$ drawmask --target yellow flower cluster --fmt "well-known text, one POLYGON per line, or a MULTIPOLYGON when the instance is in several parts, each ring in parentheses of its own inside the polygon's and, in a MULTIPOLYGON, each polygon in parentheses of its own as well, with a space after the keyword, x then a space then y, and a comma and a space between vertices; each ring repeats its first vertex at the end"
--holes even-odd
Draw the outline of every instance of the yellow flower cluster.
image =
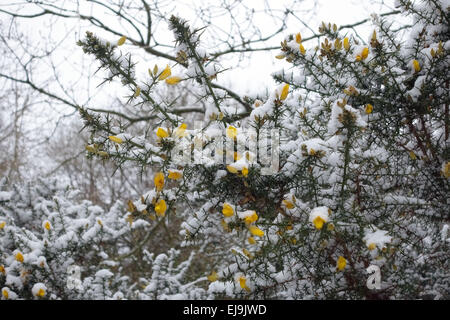
POLYGON ((280 100, 282 100, 282 101, 286 99, 288 95, 289 91, 289 84, 285 84, 282 89, 280 96, 280 100))
POLYGON ((419 61, 414 59, 412 62, 415 72, 419 72, 421 69, 419 62, 419 61))
POLYGON ((36 296, 42 298, 44 297, 46 293, 44 289, 40 288, 36 294, 36 296))
POLYGON ((166 65, 166 67, 161 73, 158 78, 158 79, 162 81, 163 80, 164 80, 170 76, 171 74, 171 69, 169 65, 166 65))
POLYGON ((293 202, 289 200, 286 199, 282 201, 283 205, 288 209, 293 209, 295 206, 293 202))
POLYGON ((159 199, 155 206, 155 211, 158 216, 163 217, 165 216, 165 213, 167 209, 167 207, 166 203, 164 199, 159 199))
POLYGON ((114 142, 119 144, 123 143, 123 140, 122 139, 115 136, 109 136, 109 139, 114 142))
MULTIPOLYGON (((243 217, 241 216, 243 219, 248 228, 249 232, 254 236, 262 237, 264 235, 264 231, 263 231, 253 224, 254 223, 258 220, 258 216, 256 212, 254 211, 247 211, 243 217)), ((223 205, 222 212, 225 217, 228 218, 232 217, 235 213, 235 211, 232 205, 226 202, 223 205)), ((249 237, 248 239, 249 243, 254 244, 255 242, 254 238, 253 237, 249 237)))
POLYGON ((260 237, 264 236, 264 231, 263 231, 256 226, 252 225, 248 227, 249 230, 252 235, 260 237))
POLYGON ((17 261, 23 263, 24 261, 24 257, 22 253, 21 252, 17 252, 19 253, 16 253, 15 258, 17 261))
POLYGON ((341 271, 346 267, 347 261, 343 256, 339 256, 339 258, 338 258, 336 267, 338 271, 341 271))
POLYGON ((237 130, 234 126, 230 126, 226 129, 226 133, 227 137, 232 138, 230 139, 235 139, 237 136, 237 130))
POLYGON ((247 285, 246 283, 246 279, 245 276, 240 276, 238 279, 240 287, 248 292, 252 291, 251 290, 247 285))
MULTIPOLYGON (((237 174, 239 173, 239 170, 233 166, 231 165, 227 165, 227 169, 230 173, 237 174)), ((249 171, 247 167, 243 167, 241 171, 242 175, 247 178, 249 171)))
MULTIPOLYGON (((156 202, 155 207, 155 211, 158 216, 163 217, 165 216, 165 213, 167 209, 167 207, 166 203, 164 199, 160 199, 156 202)), ((154 181, 155 187, 158 192, 162 191, 162 190, 164 186, 164 175, 162 172, 158 172, 154 177, 154 181)))
POLYGON ((121 36, 117 42, 118 47, 119 46, 123 45, 126 41, 127 37, 126 39, 126 36, 122 36, 122 38, 121 36))
POLYGON ((225 217, 230 217, 234 215, 234 211, 232 207, 229 203, 224 203, 223 207, 222 212, 225 217))
POLYGON ((251 215, 246 216, 244 219, 245 223, 249 225, 250 224, 256 222, 256 221, 258 218, 258 216, 254 210, 251 215))
POLYGON ((296 35, 296 39, 295 39, 297 44, 299 44, 299 49, 301 54, 304 55, 305 55, 306 51, 302 43, 302 38, 300 33, 297 33, 296 35))
POLYGON ((316 229, 320 230, 324 227, 323 226, 328 220, 332 212, 331 209, 324 207, 320 207, 312 210, 311 215, 310 221, 311 221, 316 229))
MULTIPOLYGON (((166 68, 159 74, 158 79, 158 80, 162 81, 165 80, 166 84, 170 85, 174 85, 179 83, 182 79, 180 77, 176 76, 171 76, 172 72, 170 66, 166 64, 166 68)), ((158 67, 155 65, 153 72, 155 77, 158 71, 158 67)))
MULTIPOLYGON (((174 130, 173 135, 175 137, 180 138, 186 136, 186 132, 187 126, 185 123, 182 123, 179 127, 174 130)), ((169 132, 165 129, 161 127, 158 127, 156 133, 157 137, 161 139, 169 137, 169 132)))
POLYGON ((218 278, 219 278, 217 273, 216 271, 212 271, 212 272, 208 277, 207 275, 207 279, 211 282, 214 282, 218 280, 218 278))
POLYGON ((155 187, 157 191, 161 191, 163 189, 164 185, 164 174, 161 172, 159 172, 155 175, 154 180, 155 187))
POLYGON ((356 57, 356 61, 360 61, 364 60, 368 57, 369 51, 368 47, 364 47, 360 54, 359 53, 356 57))
POLYGON ((348 37, 345 37, 343 43, 344 49, 347 51, 349 51, 350 47, 349 41, 348 37))
MULTIPOLYGON (((98 146, 97 144, 93 144, 91 145, 87 145, 85 148, 88 152, 99 155, 103 157, 108 157, 108 153, 104 151, 98 150, 98 146)), ((115 137, 118 139, 120 138, 115 137)))
POLYGON ((168 173, 168 178, 173 180, 177 180, 181 178, 182 178, 183 175, 182 172, 181 172, 177 170, 168 170, 169 174, 168 173))
POLYGON ((3 289, 2 292, 3 297, 6 299, 10 298, 9 297, 9 290, 5 289, 3 289))
POLYGON ((49 231, 51 229, 51 225, 49 221, 45 221, 44 226, 45 229, 49 231))
POLYGON ((326 221, 322 218, 322 217, 318 216, 313 220, 313 223, 316 229, 321 230, 323 226, 326 221))
POLYGON ((156 134, 158 138, 165 138, 169 136, 168 132, 164 129, 160 127, 158 127, 156 134))

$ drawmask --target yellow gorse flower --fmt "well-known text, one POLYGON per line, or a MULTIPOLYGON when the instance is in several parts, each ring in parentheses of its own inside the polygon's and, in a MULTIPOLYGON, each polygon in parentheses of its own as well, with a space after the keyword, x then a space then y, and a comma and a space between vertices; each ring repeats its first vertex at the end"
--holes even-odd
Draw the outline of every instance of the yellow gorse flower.
POLYGON ((316 229, 320 230, 323 226, 325 222, 325 220, 319 216, 317 216, 313 221, 313 223, 316 229))
POLYGON ((168 178, 173 180, 177 180, 181 178, 182 177, 182 173, 178 171, 168 170, 169 174, 168 173, 168 178))
POLYGON ((413 63, 413 65, 415 72, 419 72, 421 69, 419 62, 419 61, 414 59, 412 63, 413 63))
POLYGON ((367 58, 369 51, 369 50, 366 46, 362 51, 360 55, 359 53, 356 57, 356 61, 366 60, 365 59, 367 58))
POLYGON ((340 271, 341 271, 346 267, 347 261, 343 256, 339 256, 338 260, 337 261, 337 270, 340 271))
POLYGON ((88 152, 95 153, 97 152, 96 148, 92 145, 87 145, 85 148, 88 152))
POLYGON ((282 89, 280 97, 280 100, 284 100, 286 99, 289 92, 289 84, 285 84, 282 89))
POLYGON ((5 221, 1 221, 0 224, 0 230, 4 228, 6 226, 6 222, 5 221))
POLYGON ((19 252, 15 255, 15 259, 20 262, 23 263, 24 261, 24 257, 21 252, 19 252))
POLYGON ((306 54, 306 50, 301 42, 299 45, 299 49, 301 54, 304 55, 306 54))
POLYGON ((264 232, 260 229, 257 227, 253 225, 251 225, 250 227, 249 225, 249 230, 251 234, 255 236, 262 237, 264 234, 264 232))
POLYGON ((165 79, 165 82, 170 85, 174 85, 179 83, 181 80, 181 78, 177 76, 175 76, 165 79))
POLYGON ((376 30, 374 30, 372 34, 372 36, 371 40, 376 41, 377 39, 376 30))
POLYGON ((237 129, 233 126, 229 126, 226 130, 226 134, 229 138, 234 139, 237 135, 237 129))
POLYGON ((334 43, 335 49, 339 51, 340 49, 341 51, 342 45, 342 41, 338 38, 337 38, 334 43))
POLYGON ((242 170, 242 174, 245 178, 246 177, 248 176, 248 172, 249 172, 247 168, 248 167, 244 167, 242 170))
POLYGON ((234 211, 231 205, 227 203, 224 203, 223 207, 222 212, 225 217, 230 217, 234 215, 234 211))
POLYGON ((362 51, 361 56, 364 61, 368 56, 369 51, 368 47, 365 47, 362 51))
POLYGON ((234 167, 230 165, 227 165, 227 169, 230 173, 234 173, 234 174, 238 173, 238 170, 234 167))
POLYGON ((368 114, 372 113, 373 109, 373 106, 371 104, 367 104, 365 108, 365 109, 366 114, 368 114))
POLYGON ((165 213, 167 209, 167 207, 166 203, 164 199, 159 199, 155 206, 155 211, 158 216, 163 217, 165 216, 165 213))
POLYGON ((287 200, 283 200, 282 202, 286 207, 288 209, 293 209, 294 207, 294 205, 291 201, 287 200))
POLYGON ((218 278, 219 278, 217 273, 216 271, 212 271, 212 272, 208 277, 207 275, 207 279, 211 282, 214 282, 218 280, 218 278))
POLYGON ((343 43, 344 48, 347 52, 350 48, 350 46, 348 37, 345 37, 343 43))
POLYGON ((246 278, 244 276, 240 276, 238 280, 239 280, 240 287, 248 292, 250 292, 251 291, 249 287, 246 284, 246 278))
POLYGON ((252 237, 248 237, 248 239, 247 239, 250 245, 251 244, 253 244, 251 245, 256 244, 256 242, 254 238, 252 237))
POLYGON ((117 42, 118 47, 119 46, 123 45, 126 41, 127 37, 126 39, 126 36, 122 36, 122 38, 121 36, 117 42))
POLYGON ((123 143, 123 140, 122 139, 115 136, 109 136, 109 139, 114 142, 119 144, 123 143))
POLYGON ((186 131, 187 125, 184 123, 183 123, 175 130, 174 135, 179 138, 186 136, 185 129, 186 131))
POLYGON ((370 243, 368 246, 368 250, 374 250, 376 248, 376 244, 374 243, 370 243))
POLYGON ((246 224, 250 224, 256 222, 258 218, 258 216, 256 212, 254 210, 253 213, 250 215, 244 218, 246 224))
POLYGON ((132 200, 128 200, 128 204, 127 202, 128 207, 127 210, 132 213, 136 211, 137 209, 132 200))
POLYGON ((302 38, 300 33, 297 33, 295 37, 295 41, 299 44, 301 44, 302 38))
POLYGON ((358 61, 365 60, 368 56, 369 51, 368 47, 364 47, 361 53, 356 56, 356 61, 358 61))
POLYGON ((7 289, 3 289, 2 292, 3 297, 6 299, 10 298, 9 297, 9 293, 7 289))
POLYGON ((44 297, 46 293, 44 289, 41 288, 36 294, 36 296, 43 298, 44 297))
POLYGON ((166 67, 159 76, 158 79, 160 80, 164 80, 170 76, 171 74, 171 69, 168 64, 166 67))
POLYGON ((253 257, 253 255, 249 252, 251 251, 249 251, 245 248, 243 248, 242 252, 250 259, 254 258, 253 257))
POLYGON ((44 227, 46 230, 50 230, 51 229, 51 225, 49 221, 46 221, 44 225, 44 227))
POLYGON ((169 136, 167 131, 164 129, 160 127, 159 126, 156 132, 157 137, 161 138, 165 138, 169 136))
POLYGON ((164 174, 162 172, 158 172, 155 176, 154 179, 154 183, 157 190, 157 191, 161 191, 163 189, 164 185, 164 174))

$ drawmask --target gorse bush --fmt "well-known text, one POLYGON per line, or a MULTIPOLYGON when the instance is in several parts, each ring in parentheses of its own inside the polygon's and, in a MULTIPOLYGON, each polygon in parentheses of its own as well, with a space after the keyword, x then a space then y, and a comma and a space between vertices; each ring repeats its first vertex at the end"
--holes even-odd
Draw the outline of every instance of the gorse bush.
MULTIPOLYGON (((4 276, 0 281, 22 298, 30 298, 34 291, 28 287, 37 282, 50 298, 135 298, 166 299, 173 298, 310 299, 421 298, 446 299, 450 297, 449 234, 449 90, 450 8, 447 1, 428 0, 418 3, 400 0, 397 4, 402 13, 413 20, 412 26, 394 30, 387 18, 373 16, 374 29, 367 42, 342 32, 336 25, 324 23, 320 26, 319 45, 310 47, 299 33, 286 36, 275 58, 287 60, 288 67, 272 75, 281 84, 264 97, 247 97, 237 104, 235 98, 210 81, 225 71, 215 57, 210 56, 201 41, 202 29, 191 29, 187 21, 174 16, 169 19, 176 42, 177 64, 149 68, 147 79, 137 79, 133 57, 119 48, 126 42, 125 36, 114 42, 104 40, 90 32, 77 44, 100 63, 99 70, 106 70, 105 82, 118 80, 129 89, 129 103, 146 110, 155 120, 138 136, 126 131, 127 124, 80 107, 80 113, 93 141, 86 147, 88 155, 153 171, 155 188, 129 201, 125 213, 115 205, 109 214, 86 204, 62 214, 63 201, 56 200, 52 210, 44 212, 23 230, 13 211, 2 209, 6 225, 1 231, 2 243, 8 250, 2 253, 4 276), (175 86, 188 81, 194 94, 207 105, 202 122, 193 123, 177 114, 172 101, 166 101, 151 94, 159 86, 175 86), (71 263, 83 265, 86 270, 85 291, 76 295, 63 286, 65 269, 71 263), (168 239, 154 236, 158 227, 165 227, 178 243, 155 257, 145 249, 149 239, 163 243, 168 239), (64 221, 76 213, 76 219, 89 220, 89 228, 64 229, 64 221), (54 261, 60 271, 46 277, 36 261, 54 261), (33 266, 32 281, 24 282, 18 273, 27 261, 33 266), (72 245, 54 243, 46 249, 45 241, 51 243, 51 232, 59 232, 72 245), (380 287, 372 287, 367 269, 380 271, 380 287), (138 241, 123 240, 136 228, 143 228, 138 241), (130 277, 128 263, 139 264, 140 275, 130 277), (51 249, 59 253, 53 260, 44 253, 51 249), (43 229, 47 220, 55 231, 43 229), (19 250, 25 257, 23 262, 17 261, 19 250), (25 238, 32 240, 40 245, 27 244, 25 238)), ((2 201, 13 204, 19 201, 5 196, 2 201)))

